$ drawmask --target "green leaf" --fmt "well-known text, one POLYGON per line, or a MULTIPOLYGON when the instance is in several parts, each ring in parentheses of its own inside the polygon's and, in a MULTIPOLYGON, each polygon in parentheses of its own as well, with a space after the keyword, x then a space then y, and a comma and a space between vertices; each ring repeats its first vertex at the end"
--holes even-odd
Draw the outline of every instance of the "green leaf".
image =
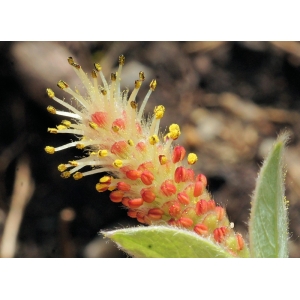
POLYGON ((252 257, 260 257, 264 258, 273 257, 288 257, 287 240, 288 242, 288 222, 286 200, 284 194, 284 179, 282 163, 282 157, 286 142, 289 134, 285 133, 279 136, 263 164, 257 180, 256 186, 252 200, 252 204, 249 227, 250 252, 252 257))
POLYGON ((148 227, 138 227, 122 229, 105 232, 101 232, 104 236, 109 238, 115 242, 120 248, 131 256, 143 258, 147 257, 150 258, 215 258, 219 257, 221 258, 232 257, 230 254, 218 245, 207 239, 201 237, 193 232, 169 226, 150 226, 148 227))

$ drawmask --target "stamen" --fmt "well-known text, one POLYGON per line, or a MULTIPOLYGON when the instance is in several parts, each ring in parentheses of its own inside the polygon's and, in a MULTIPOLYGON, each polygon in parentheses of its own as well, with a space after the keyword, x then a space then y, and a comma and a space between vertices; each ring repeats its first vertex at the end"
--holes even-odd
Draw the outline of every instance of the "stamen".
POLYGON ((94 66, 95 68, 99 73, 104 86, 104 88, 107 92, 108 88, 108 85, 106 80, 103 74, 101 65, 99 63, 95 63, 94 66))
MULTIPOLYGON (((89 95, 93 98, 95 97, 95 93, 94 88, 86 73, 82 70, 81 66, 75 63, 72 57, 69 57, 68 60, 69 64, 71 64, 74 68, 75 72, 82 82, 88 92, 89 95)), ((75 96, 76 94, 72 96, 77 99, 77 100, 81 102, 83 99, 83 103, 81 103, 82 105, 86 107, 87 104, 85 100, 81 97, 80 96, 80 100, 75 96), (84 103, 86 104, 83 104, 84 103)), ((66 91, 69 92, 71 91, 66 91)))
POLYGON ((142 82, 141 80, 136 80, 135 83, 135 87, 130 96, 129 101, 128 99, 128 104, 132 105, 131 104, 131 102, 135 101, 136 97, 141 86, 142 82))
POLYGON ((120 94, 120 85, 121 77, 122 67, 124 66, 125 62, 125 57, 124 55, 120 55, 119 58, 119 67, 117 72, 117 76, 116 89, 117 94, 120 94))
POLYGON ((48 112, 52 114, 56 114, 56 109, 52 106, 48 106, 47 109, 48 112))
POLYGON ((154 108, 154 115, 150 129, 150 135, 155 134, 157 135, 159 128, 160 119, 163 117, 165 111, 165 107, 163 105, 159 105, 154 108))
MULTIPOLYGON (((77 117, 76 116, 77 120, 79 118, 78 116, 83 117, 83 114, 80 112, 75 108, 71 105, 65 102, 54 96, 53 97, 51 92, 54 92, 50 89, 47 89, 48 96, 60 104, 68 109, 74 113, 77 117), (49 96, 50 94, 52 97, 49 96)), ((56 113, 57 114, 59 114, 57 110, 56 113)), ((61 115, 63 114, 61 113, 60 113, 61 115)))
POLYGON ((142 116, 146 105, 149 98, 151 94, 155 89, 157 85, 157 84, 156 80, 152 80, 150 84, 150 88, 143 101, 140 109, 138 115, 138 119, 140 120, 142 116))

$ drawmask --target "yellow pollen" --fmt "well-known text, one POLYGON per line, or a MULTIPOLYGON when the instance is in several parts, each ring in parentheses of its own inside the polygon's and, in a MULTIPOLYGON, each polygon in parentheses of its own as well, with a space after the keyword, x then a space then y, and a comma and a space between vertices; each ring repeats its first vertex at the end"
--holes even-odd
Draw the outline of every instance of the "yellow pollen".
POLYGON ((61 89, 69 88, 68 87, 68 85, 65 81, 61 80, 57 83, 57 86, 61 89))
POLYGON ((127 141, 128 145, 133 146, 134 146, 134 144, 133 139, 132 141, 131 139, 127 141))
POLYGON ((47 131, 53 134, 57 134, 58 132, 59 131, 55 128, 48 128, 48 130, 47 131))
POLYGON ((143 71, 140 71, 139 74, 139 78, 142 82, 143 81, 145 80, 145 76, 143 71))
POLYGON ((100 157, 104 157, 108 155, 108 151, 106 150, 99 150, 98 153, 99 158, 100 157))
POLYGON ((189 162, 187 163, 191 165, 196 163, 198 159, 197 155, 194 153, 190 153, 187 158, 188 161, 189 162))
POLYGON ((93 151, 89 153, 90 156, 97 155, 97 153, 93 151))
POLYGON ((159 139, 157 135, 153 135, 149 137, 149 143, 152 145, 154 145, 159 142, 159 139))
POLYGON ((112 177, 110 176, 104 176, 100 178, 99 182, 102 183, 106 183, 111 181, 112 177))
POLYGON ((98 72, 102 70, 102 68, 99 63, 95 63, 94 66, 95 68, 98 72))
POLYGON ((75 180, 79 180, 79 179, 83 178, 83 174, 80 172, 76 172, 73 176, 73 177, 75 180))
POLYGON ((115 125, 114 126, 113 124, 112 129, 114 132, 118 132, 120 130, 119 126, 115 125))
POLYGON ((150 85, 150 89, 153 91, 154 91, 157 85, 157 81, 155 79, 151 81, 150 85))
POLYGON ((71 175, 69 171, 64 171, 66 172, 61 173, 61 177, 64 178, 69 178, 71 175))
POLYGON ((78 149, 82 149, 86 146, 84 144, 78 143, 77 145, 76 143, 76 148, 78 149))
POLYGON ((58 170, 61 172, 65 171, 67 168, 68 167, 64 164, 61 164, 58 166, 58 170))
POLYGON ((140 80, 136 80, 135 83, 135 89, 139 89, 141 85, 141 81, 140 80))
POLYGON ((118 187, 114 186, 111 186, 107 188, 109 189, 107 190, 112 191, 114 190, 118 187))
POLYGON ((46 91, 49 97, 51 98, 55 97, 55 94, 52 89, 48 88, 47 87, 46 91))
POLYGON ((69 164, 75 167, 78 166, 78 162, 74 160, 73 161, 69 161, 69 164))
POLYGON ((162 105, 158 105, 160 106, 156 106, 154 109, 155 118, 157 119, 161 119, 163 116, 165 111, 165 107, 162 105))
POLYGON ((89 122, 89 126, 93 129, 97 129, 98 127, 98 125, 97 124, 93 122, 89 122))
POLYGON ((63 120, 61 123, 65 126, 67 127, 65 128, 69 128, 71 126, 71 122, 68 120, 63 120))
POLYGON ((52 106, 48 106, 47 109, 48 112, 52 114, 56 114, 56 109, 52 106))
POLYGON ((56 126, 58 130, 63 130, 67 128, 65 125, 58 125, 56 126))
POLYGON ((46 153, 50 154, 54 154, 55 150, 55 148, 51 146, 46 146, 45 149, 46 153))
POLYGON ((117 168, 121 168, 123 165, 123 161, 118 159, 116 159, 113 163, 113 165, 117 168))
POLYGON ((120 55, 119 58, 119 64, 123 66, 125 63, 125 56, 124 55, 120 55))

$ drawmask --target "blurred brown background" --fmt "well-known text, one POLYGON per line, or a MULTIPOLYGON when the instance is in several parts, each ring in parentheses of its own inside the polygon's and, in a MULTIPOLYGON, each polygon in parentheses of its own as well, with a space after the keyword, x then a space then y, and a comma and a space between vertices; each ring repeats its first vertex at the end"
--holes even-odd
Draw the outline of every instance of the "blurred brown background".
MULTIPOLYGON (((72 56, 88 73, 92 70, 94 62, 100 62, 106 75, 116 68, 119 54, 125 54, 126 60, 121 86, 132 88, 139 71, 144 71, 148 83, 153 78, 157 79, 158 85, 147 106, 147 111, 152 111, 155 105, 162 104, 167 108, 161 124, 163 129, 171 123, 179 123, 183 132, 178 142, 197 154, 199 158, 195 168, 208 177, 209 189, 216 201, 226 206, 230 220, 235 223, 235 228, 247 238, 247 227, 250 205, 250 197, 255 186, 255 180, 262 161, 277 135, 283 129, 289 129, 292 133, 285 157, 287 198, 290 202, 289 212, 290 220, 290 257, 300 257, 300 50, 300 42, 0 42, 0 83, 1 87, 0 108, 0 252, 3 257, 127 257, 99 235, 99 230, 138 224, 127 217, 125 210, 110 201, 106 193, 99 194, 94 188, 99 176, 90 176, 79 181, 61 179, 56 166, 82 154, 78 149, 69 149, 50 156, 43 151, 46 145, 58 146, 67 143, 72 137, 65 135, 50 135, 46 129, 59 124, 62 118, 48 114, 46 107, 53 103, 45 94, 46 87, 52 88, 60 98, 68 96, 56 87, 57 80, 63 79, 72 87, 82 88, 66 58, 72 56)), ((139 93, 138 100, 142 100, 147 90, 146 83, 139 93)))

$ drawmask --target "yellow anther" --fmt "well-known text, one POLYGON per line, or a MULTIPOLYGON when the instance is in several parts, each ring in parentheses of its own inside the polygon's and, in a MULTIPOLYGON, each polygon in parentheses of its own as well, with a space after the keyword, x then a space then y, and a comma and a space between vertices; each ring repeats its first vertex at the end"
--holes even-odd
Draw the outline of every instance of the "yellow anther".
POLYGON ((67 127, 65 128, 69 128, 70 127, 72 123, 68 120, 62 120, 63 121, 61 123, 65 126, 67 127))
POLYGON ((93 151, 89 153, 90 156, 97 155, 97 154, 98 153, 93 151))
POLYGON ((56 109, 52 106, 48 106, 47 109, 48 112, 52 114, 56 114, 56 109))
POLYGON ((94 66, 95 68, 98 72, 102 70, 102 68, 99 63, 94 63, 94 66))
POLYGON ((102 183, 106 183, 111 181, 112 177, 110 176, 104 176, 100 178, 99 182, 102 183))
POLYGON ((116 189, 118 187, 114 186, 109 186, 108 189, 110 191, 112 191, 116 189))
POLYGON ((95 189, 99 192, 103 192, 106 191, 107 187, 107 184, 97 183, 95 187, 97 188, 95 189))
POLYGON ((157 83, 155 79, 151 81, 150 86, 150 88, 153 92, 154 91, 157 85, 157 83))
POLYGON ((86 146, 84 144, 78 143, 77 145, 76 143, 76 148, 78 149, 82 149, 86 146))
POLYGON ((111 81, 116 81, 116 77, 117 77, 116 73, 111 73, 111 81))
POLYGON ((135 83, 135 89, 139 89, 141 85, 142 82, 140 80, 136 80, 135 83))
POLYGON ((58 170, 61 172, 65 171, 67 168, 68 167, 64 164, 60 164, 59 166, 58 164, 58 170))
POLYGON ((113 163, 114 167, 119 168, 121 168, 123 165, 123 161, 118 159, 116 159, 113 163))
POLYGON ((160 164, 163 165, 167 163, 167 157, 164 155, 160 155, 159 158, 160 164))
POLYGON ((173 124, 169 126, 170 133, 169 131, 168 136, 168 137, 174 139, 172 140, 176 140, 180 135, 181 134, 179 125, 177 124, 173 124))
POLYGON ((61 177, 64 178, 69 178, 71 175, 69 171, 64 171, 66 172, 61 173, 61 177))
POLYGON ((187 156, 188 164, 192 165, 196 163, 198 159, 197 155, 194 153, 189 153, 188 158, 187 156))
POLYGON ((149 143, 152 145, 154 145, 159 142, 159 139, 157 135, 153 135, 149 137, 149 143))
POLYGON ((46 145, 45 150, 48 154, 54 154, 55 150, 55 148, 51 146, 47 146, 46 145))
POLYGON ((127 141, 128 145, 133 146, 134 146, 134 144, 133 139, 132 141, 131 139, 127 141))
POLYGON ((76 172, 73 176, 74 179, 77 180, 78 180, 83 178, 83 174, 80 172, 76 172))
POLYGON ((131 101, 130 104, 133 109, 136 109, 137 107, 137 103, 135 101, 131 101))
POLYGON ((178 139, 178 138, 180 135, 180 131, 174 130, 169 133, 169 137, 173 139, 174 140, 178 139))
POLYGON ((58 130, 63 130, 68 128, 64 125, 58 125, 56 126, 58 130))
POLYGON ((57 83, 57 86, 61 89, 69 88, 68 87, 68 85, 65 81, 61 80, 57 83))
POLYGON ((97 71, 96 70, 92 70, 91 74, 92 76, 92 78, 97 78, 97 71))
POLYGON ((55 97, 55 94, 52 89, 48 88, 46 90, 48 96, 51 98, 55 97))
POLYGON ((101 93, 105 96, 107 93, 108 92, 104 89, 101 89, 101 93))
POLYGON ((155 118, 157 119, 161 119, 163 116, 165 111, 165 107, 162 105, 158 105, 160 106, 156 106, 154 109, 155 118))
POLYGON ((174 130, 176 130, 180 131, 180 128, 178 124, 173 124, 169 126, 169 130, 170 132, 174 130))
POLYGON ((75 63, 72 57, 68 57, 68 62, 71 66, 72 65, 75 63))
POLYGON ((100 157, 104 157, 108 155, 108 150, 99 150, 98 153, 99 158, 100 157))
POLYGON ((112 129, 114 132, 118 132, 120 129, 120 127, 116 125, 114 125, 113 124, 112 129))
POLYGON ((74 160, 72 161, 68 161, 70 165, 75 167, 78 166, 78 162, 74 160))
POLYGON ((58 132, 59 131, 55 128, 48 128, 48 130, 47 131, 53 134, 57 134, 58 132))
POLYGON ((93 122, 89 122, 89 126, 93 129, 97 129, 98 127, 98 125, 97 124, 93 122))
POLYGON ((122 66, 125 64, 125 57, 123 54, 119 56, 119 65, 123 65, 122 66))
POLYGON ((139 74, 139 78, 142 82, 143 81, 145 80, 145 76, 143 71, 140 71, 139 74))

